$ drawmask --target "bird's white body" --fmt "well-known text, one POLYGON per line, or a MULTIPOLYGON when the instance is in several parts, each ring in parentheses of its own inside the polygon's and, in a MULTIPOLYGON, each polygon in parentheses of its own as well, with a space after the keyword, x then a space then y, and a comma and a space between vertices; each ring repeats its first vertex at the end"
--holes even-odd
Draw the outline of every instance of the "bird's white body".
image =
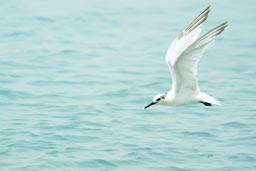
POLYGON ((158 104, 173 106, 184 105, 196 103, 198 102, 198 96, 200 95, 196 94, 192 94, 189 96, 183 96, 175 95, 177 94, 173 91, 169 91, 166 96, 164 100, 163 99, 162 103, 160 103, 158 104))
POLYGON ((218 35, 224 30, 228 23, 226 22, 214 28, 199 38, 199 35, 202 29, 201 27, 203 23, 207 18, 210 11, 210 5, 197 17, 196 17, 184 31, 182 31, 172 43, 168 49, 166 56, 166 62, 170 71, 172 79, 172 83, 171 90, 166 93, 156 95, 151 103, 144 108, 146 108, 152 105, 156 104, 172 106, 183 105, 197 103, 202 103, 207 106, 220 105, 220 103, 214 98, 210 96, 205 93, 200 91, 198 84, 197 71, 197 65, 201 57, 205 51, 214 40, 214 38, 218 35))
POLYGON ((209 104, 216 105, 220 105, 220 103, 214 98, 210 96, 203 92, 199 92, 197 93, 191 94, 188 96, 183 96, 179 95, 177 96, 173 91, 169 91, 166 96, 164 100, 160 103, 159 104, 163 105, 174 106, 185 105, 192 104, 200 102, 208 102, 209 104))

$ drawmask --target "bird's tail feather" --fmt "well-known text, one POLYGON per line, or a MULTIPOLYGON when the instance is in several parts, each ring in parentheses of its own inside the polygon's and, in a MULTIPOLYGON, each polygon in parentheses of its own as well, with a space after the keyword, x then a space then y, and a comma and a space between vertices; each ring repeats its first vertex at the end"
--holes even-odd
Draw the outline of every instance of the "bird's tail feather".
POLYGON ((207 106, 212 106, 214 105, 221 106, 220 102, 218 100, 211 96, 203 92, 200 92, 199 96, 200 102, 201 103, 202 103, 207 106))

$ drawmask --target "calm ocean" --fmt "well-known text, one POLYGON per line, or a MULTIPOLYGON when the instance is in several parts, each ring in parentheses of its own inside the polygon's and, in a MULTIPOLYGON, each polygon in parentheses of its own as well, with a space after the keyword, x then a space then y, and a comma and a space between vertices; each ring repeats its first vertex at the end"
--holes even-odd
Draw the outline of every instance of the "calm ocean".
POLYGON ((212 2, 203 0, 160 0, 152 2, 145 0, 105 0, 10 0, 1 2, 0 12, 0 171, 7 171, 256 171, 256 58, 255 54, 256 42, 256 2, 252 0, 242 1, 225 0, 212 2), (204 32, 225 21, 229 21, 229 26, 216 40, 203 57, 198 67, 200 88, 221 101, 222 107, 207 107, 200 104, 187 106, 175 107, 154 106, 145 111, 143 107, 150 102, 155 94, 169 90, 171 81, 168 68, 165 62, 165 54, 169 45, 178 33, 188 25, 190 21, 210 4, 212 9, 204 28, 204 32))

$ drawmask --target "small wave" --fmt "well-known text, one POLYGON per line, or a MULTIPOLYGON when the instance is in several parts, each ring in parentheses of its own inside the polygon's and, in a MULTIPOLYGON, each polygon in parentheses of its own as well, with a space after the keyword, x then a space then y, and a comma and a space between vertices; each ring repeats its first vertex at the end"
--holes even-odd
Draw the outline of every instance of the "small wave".
POLYGON ((91 160, 81 161, 83 162, 78 162, 80 166, 87 167, 95 168, 102 167, 108 167, 119 166, 114 162, 109 160, 103 159, 89 159, 91 160))
POLYGON ((207 137, 214 137, 216 136, 208 132, 194 132, 186 131, 181 133, 184 135, 192 136, 207 137))
POLYGON ((227 127, 239 128, 242 128, 249 127, 245 124, 240 122, 232 121, 233 122, 228 122, 221 125, 227 127))

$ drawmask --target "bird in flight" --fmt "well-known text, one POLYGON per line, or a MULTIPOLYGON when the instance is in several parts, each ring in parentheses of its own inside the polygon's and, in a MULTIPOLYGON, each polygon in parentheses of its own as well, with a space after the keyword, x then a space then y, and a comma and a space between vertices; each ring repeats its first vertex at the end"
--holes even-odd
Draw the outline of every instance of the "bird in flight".
POLYGON ((210 6, 209 6, 200 14, 189 24, 185 30, 180 33, 171 44, 167 51, 166 58, 166 62, 171 73, 172 81, 171 90, 166 93, 161 93, 156 95, 153 99, 151 103, 147 105, 144 109, 156 104, 171 106, 185 105, 190 104, 201 103, 207 106, 220 105, 219 101, 204 92, 200 91, 198 84, 197 71, 197 65, 201 57, 206 50, 214 40, 215 37, 224 31, 228 24, 225 22, 214 28, 200 37, 199 36, 202 29, 202 25, 206 20, 210 11, 210 6))

